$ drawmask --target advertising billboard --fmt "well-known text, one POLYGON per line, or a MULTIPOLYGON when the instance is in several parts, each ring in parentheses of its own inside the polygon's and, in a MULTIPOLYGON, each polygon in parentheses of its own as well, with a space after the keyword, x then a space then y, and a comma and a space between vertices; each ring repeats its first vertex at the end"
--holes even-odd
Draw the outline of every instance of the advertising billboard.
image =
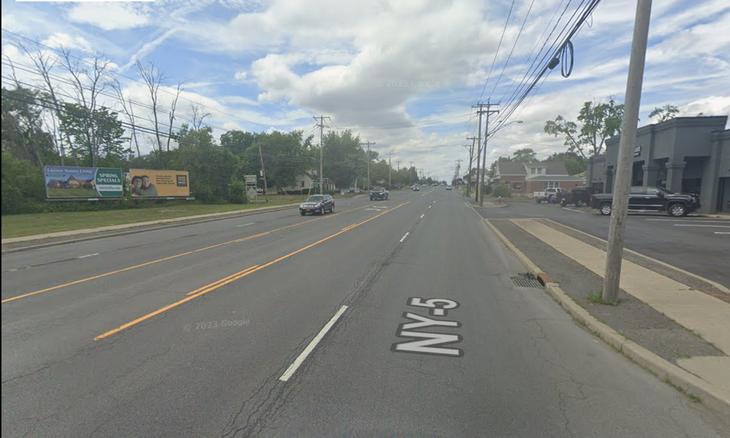
POLYGON ((133 197, 190 197, 189 173, 186 171, 162 170, 142 169, 130 169, 129 173, 130 183, 130 192, 133 197))
POLYGON ((123 194, 123 179, 121 169, 54 166, 44 166, 46 193, 48 199, 64 199, 77 198, 81 199, 96 198, 121 198, 123 194))

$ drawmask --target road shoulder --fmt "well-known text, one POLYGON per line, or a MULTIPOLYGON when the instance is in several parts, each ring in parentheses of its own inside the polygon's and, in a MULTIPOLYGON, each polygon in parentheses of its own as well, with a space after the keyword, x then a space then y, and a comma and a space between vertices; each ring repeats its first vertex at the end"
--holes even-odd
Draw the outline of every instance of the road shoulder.
MULTIPOLYGON (((548 274, 554 282, 548 283, 546 289, 576 320, 616 349, 665 381, 688 395, 691 400, 700 401, 725 415, 730 415, 730 390, 726 373, 721 372, 730 364, 730 358, 719 348, 697 334, 695 326, 688 329, 645 302, 621 289, 619 306, 595 304, 590 300, 602 289, 602 277, 584 265, 584 258, 591 258, 590 254, 576 254, 575 258, 569 257, 528 231, 532 227, 544 233, 555 234, 553 238, 579 241, 558 230, 536 222, 523 222, 520 227, 515 220, 486 220, 486 222, 498 237, 523 263, 533 275, 548 274)), ((707 297, 707 303, 715 303, 724 311, 723 305, 730 305, 713 297, 694 291, 699 295, 707 297)), ((653 275, 665 278, 668 285, 677 282, 658 273, 653 275)), ((575 248, 585 251, 587 244, 580 242, 575 248)), ((723 346, 725 338, 719 339, 713 339, 723 346)), ((667 293, 664 297, 669 301, 674 294, 667 293)), ((701 327, 707 321, 697 321, 701 327)), ((681 306, 674 311, 681 312, 681 306)), ((693 289, 686 286, 687 292, 693 289)))

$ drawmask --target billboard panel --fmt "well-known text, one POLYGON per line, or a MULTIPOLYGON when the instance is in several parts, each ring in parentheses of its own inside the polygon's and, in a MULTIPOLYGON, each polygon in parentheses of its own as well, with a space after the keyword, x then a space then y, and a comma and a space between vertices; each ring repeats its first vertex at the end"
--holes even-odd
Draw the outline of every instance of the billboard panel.
POLYGON ((44 168, 47 199, 60 199, 77 198, 81 199, 96 198, 118 198, 123 196, 123 182, 121 169, 54 166, 48 166, 44 168))
POLYGON ((189 173, 186 171, 162 170, 140 169, 130 169, 129 176, 131 184, 130 190, 132 197, 190 197, 189 173))

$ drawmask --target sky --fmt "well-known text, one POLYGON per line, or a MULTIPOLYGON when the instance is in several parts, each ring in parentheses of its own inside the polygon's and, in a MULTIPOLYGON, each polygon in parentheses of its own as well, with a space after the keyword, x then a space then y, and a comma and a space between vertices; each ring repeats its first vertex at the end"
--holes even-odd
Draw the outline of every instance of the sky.
MULTIPOLYGON (((63 47, 85 63, 97 52, 110 62, 108 71, 121 83, 123 94, 134 102, 137 125, 149 124, 148 96, 134 64, 155 65, 166 77, 160 94, 163 111, 168 111, 177 83, 184 82, 173 127, 192 121, 194 105, 210 115, 204 120, 218 136, 231 128, 253 132, 298 129, 320 141, 314 116, 327 116, 325 130, 350 130, 396 166, 415 166, 427 175, 450 180, 460 159, 462 175, 466 174, 468 137, 477 135, 478 119, 471 107, 479 102, 499 104, 489 120, 493 135, 488 143, 487 163, 523 147, 533 148, 541 159, 566 149, 562 139, 543 133, 545 122, 560 115, 574 121, 584 101, 624 101, 636 0, 602 0, 573 37, 574 58, 571 76, 563 78, 560 65, 542 78, 518 107, 515 92, 532 81, 551 45, 570 29, 588 1, 568 0, 175 0, 100 2, 46 2, 2 0, 3 85, 8 85, 10 63, 18 67, 14 73, 24 84, 40 83, 19 43, 55 58, 63 47)), ((730 3, 726 0, 661 0, 653 4, 640 113, 640 126, 656 122, 648 116, 653 108, 669 104, 679 107, 681 116, 730 115, 730 3)), ((109 97, 108 106, 120 110, 119 104, 109 97)), ((57 78, 68 78, 61 69, 56 71, 57 78)), ((146 141, 143 150, 151 150, 152 142, 146 141)))

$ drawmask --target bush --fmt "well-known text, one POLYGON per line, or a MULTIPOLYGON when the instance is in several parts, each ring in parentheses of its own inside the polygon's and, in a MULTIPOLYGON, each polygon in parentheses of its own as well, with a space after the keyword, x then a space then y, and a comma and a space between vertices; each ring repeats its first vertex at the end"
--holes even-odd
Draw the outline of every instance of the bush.
POLYGON ((493 191, 493 195, 496 197, 510 197, 511 193, 509 187, 505 186, 496 186, 493 191))

